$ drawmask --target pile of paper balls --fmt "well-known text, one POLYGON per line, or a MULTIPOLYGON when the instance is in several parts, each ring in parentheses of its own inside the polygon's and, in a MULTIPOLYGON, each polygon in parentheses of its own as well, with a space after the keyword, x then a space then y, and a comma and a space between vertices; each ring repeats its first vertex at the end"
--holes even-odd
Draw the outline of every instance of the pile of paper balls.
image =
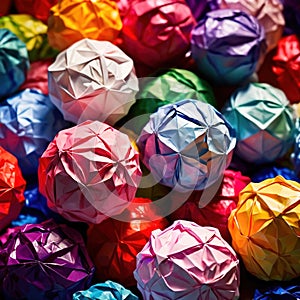
POLYGON ((300 295, 300 120, 300 4, 294 0, 59 0, 2 0, 0 11, 0 299, 58 299, 187 300, 274 299, 298 299, 300 295))

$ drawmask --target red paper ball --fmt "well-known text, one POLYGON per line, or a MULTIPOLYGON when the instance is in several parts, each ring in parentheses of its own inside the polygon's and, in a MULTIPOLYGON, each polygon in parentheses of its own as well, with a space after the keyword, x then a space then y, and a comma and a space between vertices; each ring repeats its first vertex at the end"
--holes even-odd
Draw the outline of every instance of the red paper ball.
POLYGON ((188 51, 190 46, 190 33, 196 23, 190 9, 184 0, 166 0, 162 1, 150 0, 137 0, 131 3, 131 6, 123 17, 123 27, 121 37, 123 40, 122 49, 138 64, 143 64, 151 68, 155 68, 173 65, 183 58, 188 51))
POLYGON ((163 218, 159 218, 159 216, 150 206, 151 200, 144 198, 135 198, 129 207, 116 219, 111 218, 106 220, 100 224, 91 226, 88 231, 88 238, 87 245, 88 251, 96 267, 96 273, 97 279, 101 281, 110 280, 116 281, 127 287, 137 285, 133 276, 133 272, 136 267, 136 256, 142 249, 149 239, 152 231, 156 229, 165 229, 168 225, 167 220, 163 218))
POLYGON ((50 8, 59 2, 57 1, 59 0, 14 0, 14 4, 17 10, 20 14, 27 14, 31 15, 47 24, 47 22, 48 18, 50 14, 50 8))
POLYGON ((48 67, 52 64, 53 60, 42 60, 40 61, 32 62, 25 81, 18 90, 25 90, 26 88, 35 89, 39 89, 43 94, 48 95, 48 67))
POLYGON ((300 45, 299 38, 295 35, 290 35, 281 39, 278 44, 277 51, 273 59, 273 65, 272 69, 276 76, 279 88, 283 90, 291 103, 300 102, 300 45))
POLYGON ((25 180, 23 179, 21 171, 18 165, 18 162, 15 156, 14 156, 5 150, 0 146, 0 230, 4 229, 13 220, 17 218, 20 212, 24 202, 24 192, 26 184, 25 180))
POLYGON ((209 197, 202 191, 194 191, 186 202, 178 209, 169 216, 172 221, 182 219, 192 221, 202 226, 211 226, 219 229, 222 236, 226 241, 230 242, 231 238, 227 226, 228 218, 232 210, 236 207, 240 191, 244 189, 251 181, 249 177, 244 176, 239 172, 230 170, 226 170, 224 174, 224 178, 218 191, 211 202, 204 207, 201 207, 201 197, 209 197))

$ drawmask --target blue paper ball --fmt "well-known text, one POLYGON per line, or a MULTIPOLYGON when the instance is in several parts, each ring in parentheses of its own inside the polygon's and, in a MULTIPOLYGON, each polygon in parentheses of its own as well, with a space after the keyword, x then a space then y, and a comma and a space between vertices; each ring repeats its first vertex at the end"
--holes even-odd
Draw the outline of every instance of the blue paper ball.
POLYGON ((37 90, 26 89, 2 102, 0 106, 0 145, 5 149, 17 157, 21 169, 24 176, 32 175, 37 173, 39 158, 57 133, 59 131, 69 125, 63 118, 61 114, 51 102, 48 97, 37 90))
POLYGON ((7 29, 0 29, 0 98, 4 98, 14 93, 21 85, 25 81, 27 72, 29 68, 29 59, 27 49, 25 43, 20 40, 17 36, 7 29))
POLYGON ((104 283, 94 284, 96 285, 91 286, 88 290, 76 292, 73 296, 73 300, 99 300, 97 299, 106 300, 138 300, 138 297, 136 296, 130 291, 126 289, 121 285, 112 281, 109 281, 109 280, 104 283))
POLYGON ((232 85, 241 83, 250 77, 256 69, 260 56, 264 54, 266 50, 265 34, 263 29, 255 18, 242 11, 227 9, 222 9, 209 12, 201 19, 192 31, 191 44, 192 56, 196 62, 199 71, 204 79, 211 80, 214 84, 227 85, 232 85))
POLYGON ((294 111, 284 93, 280 90, 268 84, 260 83, 250 83, 234 91, 222 111, 224 116, 236 131, 237 137, 237 144, 235 152, 239 157, 248 162, 257 164, 270 163, 286 154, 291 147, 293 143, 295 131, 295 124, 294 111))
POLYGON ((157 112, 152 114, 149 121, 143 129, 137 141, 143 162, 150 171, 157 182, 179 191, 184 192, 191 190, 202 190, 211 185, 220 179, 231 160, 232 154, 236 141, 234 131, 230 125, 214 107, 206 103, 191 99, 187 99, 178 102, 160 107, 157 112))

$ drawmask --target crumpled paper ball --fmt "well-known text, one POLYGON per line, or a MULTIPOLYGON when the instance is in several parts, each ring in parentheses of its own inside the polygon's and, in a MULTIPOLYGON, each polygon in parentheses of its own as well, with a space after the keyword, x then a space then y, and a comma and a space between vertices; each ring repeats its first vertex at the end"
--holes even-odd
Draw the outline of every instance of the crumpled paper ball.
POLYGON ((283 14, 283 6, 280 0, 238 0, 240 1, 232 0, 210 0, 209 3, 211 9, 231 9, 243 11, 255 17, 258 21, 260 25, 264 28, 266 38, 267 48, 267 52, 273 49, 277 46, 278 42, 282 35, 285 22, 283 14))
POLYGON ((153 0, 138 0, 133 3, 122 20, 123 26, 121 37, 123 41, 122 48, 137 64, 141 63, 155 69, 158 68, 171 66, 177 61, 183 59, 190 46, 190 34, 192 29, 196 23, 190 9, 184 0, 165 0, 161 1, 153 0))
POLYGON ((25 80, 27 72, 29 68, 29 61, 27 49, 25 44, 14 34, 10 30, 6 29, 0 29, 0 80, 1 84, 0 95, 0 99, 6 97, 7 97, 17 91, 20 86, 25 80))
MULTIPOLYGON (((48 39, 51 46, 61 51, 64 50, 76 42, 86 38, 94 40, 98 40, 114 42, 122 28, 122 23, 116 2, 109 0, 61 0, 51 8, 48 23, 48 39)), ((98 46, 101 50, 101 45, 98 46)))
POLYGON ((135 286, 136 282, 133 276, 133 272, 136 267, 136 256, 142 249, 148 241, 153 230, 158 229, 164 230, 169 224, 165 218, 159 216, 159 214, 151 208, 151 200, 144 198, 135 198, 127 209, 120 215, 106 220, 101 223, 90 227, 87 234, 87 248, 91 258, 96 267, 96 277, 98 281, 104 281, 110 279, 115 281, 127 287, 135 286))
POLYGON ((300 178, 298 178, 294 171, 286 167, 274 166, 268 166, 270 167, 266 167, 262 168, 253 174, 252 173, 251 178, 252 182, 260 182, 266 179, 273 178, 279 175, 280 175, 286 179, 295 181, 300 182, 300 178))
POLYGON ((232 243, 233 247, 241 257, 247 270, 260 279, 268 281, 273 280, 284 281, 293 279, 300 275, 300 255, 299 251, 300 243, 300 228, 299 224, 300 208, 300 184, 294 181, 287 180, 280 176, 265 180, 259 183, 250 183, 240 194, 237 208, 233 210, 228 220, 228 226, 232 239, 232 243))
POLYGON ((0 148, 0 231, 7 227, 11 221, 17 218, 21 210, 25 200, 24 196, 24 192, 26 183, 22 176, 16 157, 11 154, 1 147, 0 148))
POLYGON ((170 68, 172 69, 163 69, 158 71, 150 77, 147 77, 139 80, 139 91, 136 96, 136 102, 131 107, 128 113, 120 122, 126 122, 125 126, 130 127, 135 133, 139 134, 148 121, 151 114, 157 111, 158 108, 166 104, 174 103, 183 99, 195 99, 215 105, 216 103, 212 87, 204 80, 198 77, 197 75, 190 71, 182 69, 170 68))
POLYGON ((0 286, 4 299, 33 299, 37 300, 54 299, 72 299, 72 295, 77 291, 85 289, 89 287, 93 276, 94 268, 86 250, 83 239, 77 231, 65 225, 59 225, 51 220, 38 224, 31 224, 16 228, 7 241, 0 250, 0 276, 1 282, 0 286))
POLYGON ((250 83, 238 89, 232 95, 222 111, 225 117, 235 130, 237 135, 237 145, 234 152, 245 161, 257 164, 272 162, 284 155, 292 145, 295 131, 294 114, 293 110, 288 101, 284 93, 280 90, 268 84, 260 83, 250 83))
POLYGON ((218 85, 233 85, 242 83, 248 79, 256 70, 260 56, 264 54, 266 49, 265 36, 264 31, 256 19, 256 18, 244 12, 228 9, 212 11, 206 14, 204 18, 198 22, 197 26, 193 29, 191 39, 191 46, 192 56, 195 60, 199 71, 202 76, 207 79, 218 85))
POLYGON ((95 300, 99 299, 104 300, 138 300, 138 297, 134 295, 131 291, 126 289, 121 285, 115 282, 108 280, 107 281, 103 283, 99 283, 92 286, 87 290, 85 291, 79 291, 74 294, 73 295, 73 300, 95 300))
POLYGON ((50 47, 48 43, 47 36, 47 26, 40 21, 41 20, 36 19, 30 15, 24 14, 12 14, 0 18, 0 28, 4 28, 8 29, 16 35, 19 39, 25 43, 28 53, 30 61, 37 61, 43 59, 55 57, 57 55, 57 51, 50 47))
POLYGON ((296 33, 296 34, 300 34, 300 4, 298 0, 281 0, 282 3, 284 7, 284 11, 285 23, 286 23, 284 31, 285 35, 288 35, 296 33))
POLYGON ((236 208, 240 191, 242 191, 251 181, 249 177, 242 175, 240 171, 225 170, 221 184, 216 186, 216 190, 209 193, 207 189, 204 191, 194 191, 183 205, 171 214, 169 217, 171 221, 180 220, 185 220, 192 221, 202 226, 209 226, 217 228, 220 232, 221 236, 228 242, 231 243, 231 237, 228 228, 228 218, 232 210, 236 208), (203 206, 203 202, 208 205, 203 206))
POLYGON ((28 71, 26 79, 23 84, 19 87, 19 90, 24 90, 28 88, 31 89, 36 89, 40 90, 43 94, 48 95, 48 67, 53 63, 53 59, 44 59, 46 60, 35 61, 37 62, 32 62, 28 71))
POLYGON ((128 136, 108 125, 97 121, 86 121, 76 126, 59 132, 40 158, 39 173, 39 185, 40 191, 47 199, 48 206, 68 220, 98 224, 107 218, 121 213, 129 204, 133 200, 141 175, 139 163, 139 155, 130 142, 128 136))
POLYGON ((300 286, 296 286, 292 285, 293 286, 283 287, 279 286, 273 287, 271 287, 264 291, 259 291, 261 290, 256 289, 254 295, 253 300, 276 300, 280 299, 285 300, 296 300, 300 299, 300 286))
POLYGON ((238 299, 239 295, 239 283, 240 279, 239 270, 239 262, 234 251, 229 245, 220 235, 219 231, 212 227, 202 227, 192 222, 179 220, 174 222, 173 224, 163 231, 159 230, 154 230, 149 241, 137 256, 137 265, 134 275, 138 283, 138 288, 143 296, 144 300, 159 299, 173 300, 178 299, 201 299, 206 300, 217 299, 221 300, 232 299, 238 299))
POLYGON ((65 119, 75 123, 80 123, 87 120, 98 120, 112 125, 127 113, 130 107, 135 101, 135 95, 138 90, 138 80, 135 74, 133 62, 125 53, 116 46, 109 42, 83 39, 62 52, 57 56, 55 61, 49 68, 49 92, 51 101, 56 105, 63 114, 65 119))
POLYGON ((272 70, 276 77, 277 83, 280 88, 286 95, 288 99, 291 103, 296 103, 300 102, 300 44, 299 38, 295 35, 291 35, 284 37, 279 41, 276 53, 273 57, 273 61, 272 70))
POLYGON ((143 129, 137 141, 143 163, 150 171, 155 179, 160 183, 180 191, 193 190, 201 190, 210 186, 220 178, 231 161, 232 153, 235 146, 235 133, 230 125, 217 110, 210 105, 206 103, 191 99, 186 99, 173 104, 166 105, 159 108, 158 111, 150 116, 150 120, 143 129))
POLYGON ((4 101, 0 106, 0 113, 1 117, 0 128, 0 145, 17 157, 21 169, 24 176, 32 175, 36 174, 38 167, 40 157, 54 137, 58 131, 68 126, 60 113, 50 101, 48 97, 37 90, 31 89, 25 89, 4 101))
POLYGON ((14 0, 14 5, 19 14, 29 14, 47 24, 48 18, 50 14, 50 8, 59 2, 57 1, 59 0, 38 0, 40 1, 32 0, 14 0))

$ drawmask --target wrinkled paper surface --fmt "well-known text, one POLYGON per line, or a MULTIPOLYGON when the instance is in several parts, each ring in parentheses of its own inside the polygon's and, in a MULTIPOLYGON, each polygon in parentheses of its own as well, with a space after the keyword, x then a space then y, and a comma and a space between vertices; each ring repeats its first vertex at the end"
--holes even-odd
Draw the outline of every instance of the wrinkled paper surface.
POLYGON ((180 220, 175 222, 169 227, 163 231, 159 230, 154 230, 149 241, 137 257, 137 266, 134 275, 138 283, 138 287, 143 296, 144 300, 149 300, 157 298, 169 300, 180 299, 194 299, 213 300, 238 299, 239 295, 239 262, 233 249, 222 239, 218 230, 211 227, 202 227, 194 223, 180 220))
POLYGON ((299 251, 300 243, 300 230, 299 226, 300 206, 300 184, 296 182, 287 180, 280 176, 273 178, 267 179, 259 183, 251 183, 240 193, 239 200, 236 209, 232 211, 228 221, 229 230, 232 237, 234 249, 239 253, 247 270, 254 275, 259 278, 266 281, 273 280, 283 281, 295 278, 300 275, 300 255, 299 251))
POLYGON ((41 192, 47 199, 48 206, 70 221, 80 221, 90 223, 100 223, 108 217, 119 214, 126 208, 133 199, 141 176, 138 154, 131 144, 128 136, 106 124, 96 121, 87 121, 74 127, 60 131, 48 147, 40 159, 39 172, 39 187, 41 192))
POLYGON ((235 135, 233 129, 217 110, 210 105, 206 103, 190 99, 186 99, 173 104, 163 106, 159 108, 157 112, 151 115, 150 120, 143 129, 137 141, 137 144, 140 150, 143 162, 151 172, 154 178, 162 184, 169 186, 181 191, 197 189, 195 190, 201 190, 211 185, 219 179, 230 162, 235 144, 235 135))
POLYGON ((87 120, 97 120, 112 125, 127 113, 130 107, 135 101, 135 95, 138 90, 138 80, 134 71, 133 61, 121 50, 116 46, 106 41, 98 41, 87 39, 83 39, 59 54, 56 58, 55 62, 48 68, 49 72, 49 94, 51 100, 63 114, 65 119, 77 124, 87 120))

